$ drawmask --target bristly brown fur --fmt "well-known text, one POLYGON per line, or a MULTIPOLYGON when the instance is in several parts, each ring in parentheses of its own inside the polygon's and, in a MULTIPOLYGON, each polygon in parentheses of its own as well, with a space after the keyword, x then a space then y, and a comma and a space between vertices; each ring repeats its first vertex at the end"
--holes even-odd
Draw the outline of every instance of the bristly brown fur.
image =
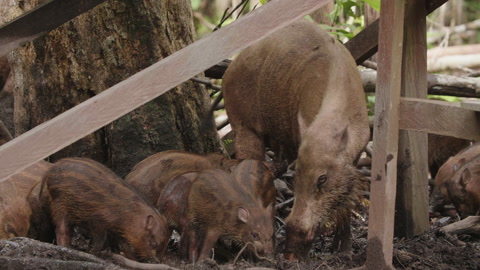
POLYGON ((166 220, 124 181, 110 170, 99 163, 85 158, 67 158, 59 161, 46 173, 42 184, 46 186, 50 199, 50 208, 53 222, 56 228, 58 244, 64 244, 69 245, 70 239, 69 227, 73 225, 86 225, 91 233, 98 248, 103 248, 103 239, 108 233, 118 237, 122 237, 133 247, 133 251, 126 255, 134 259, 145 259, 162 255, 166 247, 169 238, 166 220), (155 241, 155 246, 150 245, 155 241))

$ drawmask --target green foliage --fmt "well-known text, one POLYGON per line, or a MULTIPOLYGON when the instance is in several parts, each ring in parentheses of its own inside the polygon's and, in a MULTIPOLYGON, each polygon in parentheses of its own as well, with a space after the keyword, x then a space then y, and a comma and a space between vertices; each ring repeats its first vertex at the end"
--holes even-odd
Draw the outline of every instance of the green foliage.
POLYGON ((462 100, 461 98, 454 96, 436 95, 428 95, 428 99, 440 100, 444 101, 453 102, 461 102, 462 100))
POLYGON ((366 3, 370 6, 377 11, 380 11, 380 0, 364 0, 365 4, 366 3))
POLYGON ((191 5, 193 10, 195 10, 199 9, 201 2, 201 0, 191 0, 191 5))
POLYGON ((233 143, 233 140, 231 139, 227 139, 223 140, 223 142, 224 148, 227 148, 227 146, 233 143))

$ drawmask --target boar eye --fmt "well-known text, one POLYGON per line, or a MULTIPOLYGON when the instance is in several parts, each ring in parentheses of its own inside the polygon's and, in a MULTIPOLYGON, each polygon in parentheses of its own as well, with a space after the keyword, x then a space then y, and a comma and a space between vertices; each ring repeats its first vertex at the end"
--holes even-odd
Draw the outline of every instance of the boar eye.
POLYGON ((150 243, 150 244, 152 248, 156 248, 157 246, 157 242, 152 240, 150 243))
POLYGON ((318 177, 317 182, 317 188, 320 189, 323 184, 327 181, 327 175, 322 175, 318 177))
POLYGON ((258 240, 259 238, 259 234, 255 232, 251 233, 251 236, 253 240, 258 240))

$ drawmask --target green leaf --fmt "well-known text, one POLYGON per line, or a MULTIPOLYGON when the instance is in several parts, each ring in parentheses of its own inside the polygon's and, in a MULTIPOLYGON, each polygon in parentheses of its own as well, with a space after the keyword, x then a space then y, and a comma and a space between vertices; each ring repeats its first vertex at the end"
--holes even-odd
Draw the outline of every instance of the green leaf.
POLYGON ((259 0, 259 2, 263 5, 268 1, 266 0, 259 0))
POLYGON ((196 10, 200 7, 201 1, 202 0, 191 0, 192 9, 195 10, 196 10))
POLYGON ((374 9, 377 11, 380 11, 380 0, 364 0, 364 2, 365 2, 369 5, 374 9))

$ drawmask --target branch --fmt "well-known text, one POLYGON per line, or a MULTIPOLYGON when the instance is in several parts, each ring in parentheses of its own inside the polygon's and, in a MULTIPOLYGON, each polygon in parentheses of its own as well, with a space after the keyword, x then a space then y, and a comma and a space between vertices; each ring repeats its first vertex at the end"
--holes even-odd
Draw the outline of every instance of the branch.
MULTIPOLYGON (((448 75, 440 75, 428 74, 428 94, 439 95, 447 95, 463 97, 480 97, 480 79, 467 77, 460 77, 448 75)), ((376 76, 376 71, 370 70, 362 70, 361 73, 362 80, 365 92, 375 92, 376 76)))
POLYGON ((121 265, 126 266, 130 268, 141 270, 180 270, 177 268, 175 268, 165 264, 154 264, 142 263, 126 258, 123 256, 116 254, 112 254, 112 259, 117 263, 121 265))
POLYGON ((451 234, 479 234, 480 232, 480 216, 470 216, 462 220, 448 225, 441 228, 440 230, 446 233, 451 234))

